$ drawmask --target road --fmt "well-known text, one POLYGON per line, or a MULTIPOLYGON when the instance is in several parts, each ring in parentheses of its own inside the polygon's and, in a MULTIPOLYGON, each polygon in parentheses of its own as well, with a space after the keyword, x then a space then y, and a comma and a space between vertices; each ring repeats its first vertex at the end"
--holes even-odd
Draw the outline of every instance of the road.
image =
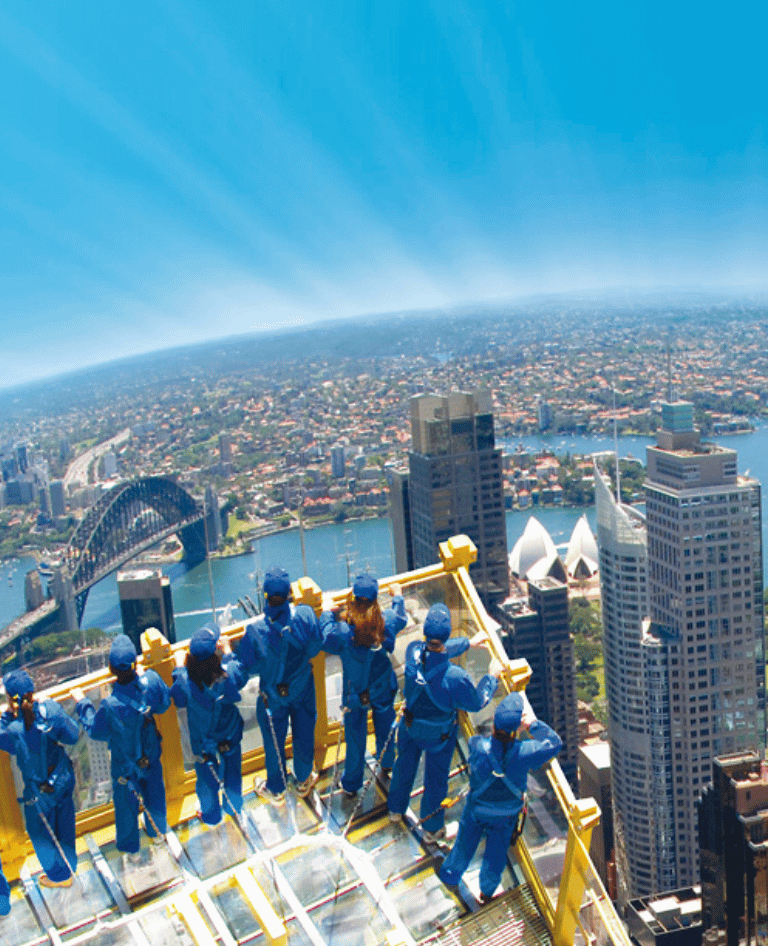
POLYGON ((69 490, 77 482, 84 486, 89 484, 88 475, 89 469, 93 463, 110 450, 118 447, 129 439, 131 434, 130 428, 126 428, 112 438, 91 448, 72 461, 67 470, 63 479, 65 490, 69 490))

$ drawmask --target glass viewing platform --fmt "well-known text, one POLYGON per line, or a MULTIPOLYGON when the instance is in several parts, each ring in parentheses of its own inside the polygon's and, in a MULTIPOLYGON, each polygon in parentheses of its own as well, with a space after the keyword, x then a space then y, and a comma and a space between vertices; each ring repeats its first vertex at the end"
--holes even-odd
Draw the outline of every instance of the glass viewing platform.
MULTIPOLYGON (((253 776, 263 771, 263 750, 256 715, 258 680, 250 680, 239 705, 244 718, 243 761, 245 799, 242 828, 228 818, 212 829, 198 821, 194 771, 182 716, 173 706, 156 721, 161 732, 170 829, 164 844, 152 844, 144 835, 138 863, 128 864, 115 848, 107 749, 83 736, 70 753, 75 764, 79 866, 73 886, 49 890, 39 885, 40 868, 23 827, 18 773, 8 754, 0 753, 0 856, 12 888, 10 915, 0 919, 0 942, 5 946, 98 944, 156 946, 270 944, 354 946, 414 944, 629 944, 628 937, 588 857, 589 837, 601 814, 593 800, 576 800, 556 760, 529 777, 529 813, 522 837, 509 849, 502 893, 485 906, 479 903, 477 878, 483 845, 456 892, 443 886, 434 870, 446 848, 429 842, 417 820, 420 774, 403 823, 390 823, 386 806, 387 780, 374 776, 373 737, 370 733, 366 791, 353 800, 331 786, 345 752, 340 730, 341 669, 339 659, 321 654, 314 661, 318 708, 315 761, 321 780, 306 800, 289 790, 284 807, 274 808, 253 793, 253 776)), ((471 636, 485 628, 494 654, 474 648, 458 659, 476 681, 487 670, 492 655, 505 666, 501 685, 489 707, 470 717, 463 714, 448 794, 458 802, 447 811, 448 846, 454 838, 467 782, 467 740, 475 731, 488 732, 496 704, 512 689, 523 690, 531 674, 527 662, 509 660, 469 578, 468 568, 477 550, 461 535, 441 545, 441 564, 379 581, 382 593, 393 580, 402 583, 410 623, 398 636, 393 662, 400 676, 407 643, 422 636, 421 626, 429 606, 441 600, 451 609, 455 635, 471 636)), ((186 641, 171 647, 157 631, 144 634, 141 666, 154 669, 170 684, 176 651, 186 651, 186 641)), ((77 685, 96 703, 109 691, 110 675, 106 669, 44 692, 75 716, 70 690, 77 685)), ((294 600, 322 609, 323 594, 309 578, 294 582, 294 600)), ((224 629, 234 647, 244 631, 243 623, 224 629)), ((329 596, 340 604, 344 591, 329 596)))

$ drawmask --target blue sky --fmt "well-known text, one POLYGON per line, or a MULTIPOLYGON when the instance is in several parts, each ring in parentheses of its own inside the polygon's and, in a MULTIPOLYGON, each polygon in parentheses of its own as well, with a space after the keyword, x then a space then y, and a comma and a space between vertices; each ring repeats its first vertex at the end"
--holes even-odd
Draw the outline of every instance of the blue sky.
POLYGON ((763 4, 486 0, 114 0, 0 0, 0 224, 1 386, 137 352, 226 335, 364 313, 514 297, 522 294, 615 286, 765 289, 768 239, 768 163, 764 53, 767 15, 763 4))

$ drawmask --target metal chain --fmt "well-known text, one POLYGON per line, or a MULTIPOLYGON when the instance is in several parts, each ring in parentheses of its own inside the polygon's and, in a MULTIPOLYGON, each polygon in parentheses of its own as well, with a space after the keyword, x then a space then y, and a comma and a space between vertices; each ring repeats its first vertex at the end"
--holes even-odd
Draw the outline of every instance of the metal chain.
POLYGON ((400 706, 394 719, 382 750, 375 762, 370 776, 359 795, 355 807, 350 815, 344 830, 341 838, 345 838, 354 819, 372 783, 379 771, 381 760, 386 752, 405 708, 405 701, 400 706))
POLYGON ((161 832, 156 823, 149 809, 144 802, 142 797, 130 779, 126 777, 119 777, 118 783, 127 785, 129 789, 137 800, 139 807, 139 815, 144 814, 158 837, 159 837, 167 844, 172 854, 173 852, 165 834, 161 832))
POLYGON ((273 721, 272 713, 268 705, 267 700, 264 694, 260 694, 263 699, 272 737, 275 750, 277 756, 280 773, 284 783, 284 791, 288 791, 288 784, 287 773, 280 750, 273 721))

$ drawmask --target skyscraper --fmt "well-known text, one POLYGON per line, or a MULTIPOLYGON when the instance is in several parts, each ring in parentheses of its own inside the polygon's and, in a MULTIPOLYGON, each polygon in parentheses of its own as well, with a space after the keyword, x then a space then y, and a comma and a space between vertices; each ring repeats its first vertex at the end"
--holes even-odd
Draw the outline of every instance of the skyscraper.
POLYGON ((575 786, 577 773, 579 738, 574 666, 574 648, 569 626, 568 589, 566 584, 552 577, 544 576, 527 582, 528 600, 509 599, 492 612, 506 630, 503 639, 506 652, 513 659, 526 659, 534 673, 527 689, 527 695, 537 716, 555 729, 563 740, 563 747, 559 754, 559 762, 566 776, 575 786))
POLYGON ((117 579, 121 613, 124 633, 130 637, 137 649, 141 649, 140 637, 143 632, 151 627, 158 628, 170 643, 175 643, 176 637, 170 582, 168 576, 163 576, 159 569, 143 569, 119 572, 117 579))
POLYGON ((647 515, 649 609, 652 633, 658 638, 667 660, 669 731, 667 745, 674 778, 672 784, 676 887, 695 883, 699 877, 696 801, 710 774, 715 755, 765 747, 765 708, 763 584, 760 484, 754 479, 737 475, 736 451, 702 441, 693 424, 693 405, 685 401, 662 405, 662 426, 655 446, 647 449, 646 511, 647 515))
POLYGON ((655 815, 659 812, 652 804, 652 764, 649 709, 647 701, 643 623, 647 615, 647 559, 645 523, 641 513, 616 501, 606 476, 595 466, 595 492, 603 630, 604 665, 611 763, 617 894, 622 903, 633 897, 672 888, 668 878, 662 881, 660 864, 666 840, 664 833, 659 839, 655 815))
POLYGON ((604 476, 596 476, 606 679, 612 759, 618 892, 620 899, 695 884, 699 876, 696 801, 708 780, 714 755, 765 748, 764 633, 760 485, 753 479, 737 475, 736 451, 702 441, 693 424, 693 405, 685 401, 662 405, 662 425, 655 447, 648 447, 645 530, 638 515, 614 500, 604 476), (643 592, 643 574, 647 574, 647 602, 643 592))
POLYGON ((478 558, 471 568, 473 582, 487 607, 507 597, 509 585, 505 515, 504 511, 501 451, 495 447, 493 418, 490 393, 481 391, 473 393, 454 392, 446 396, 431 394, 414 396, 410 401, 412 449, 409 455, 409 487, 410 527, 414 568, 422 567, 438 561, 438 544, 453 535, 466 533, 478 548, 478 558))

